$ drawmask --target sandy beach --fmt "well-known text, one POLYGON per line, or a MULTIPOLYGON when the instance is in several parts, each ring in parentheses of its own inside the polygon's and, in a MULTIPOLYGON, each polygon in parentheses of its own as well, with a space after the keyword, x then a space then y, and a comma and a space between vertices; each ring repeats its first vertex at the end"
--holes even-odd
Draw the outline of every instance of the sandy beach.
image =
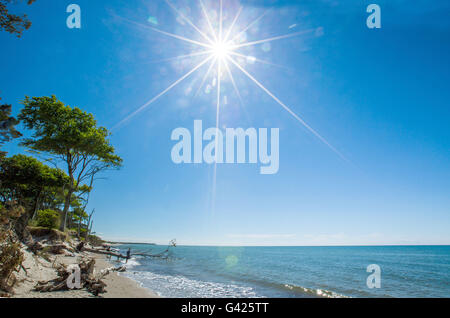
MULTIPOLYGON (((50 292, 42 292, 32 291, 38 281, 45 281, 53 279, 57 277, 56 270, 53 268, 54 264, 60 263, 68 265, 77 263, 77 259, 81 256, 95 258, 95 273, 99 273, 102 269, 110 268, 115 265, 109 263, 106 257, 87 252, 78 253, 73 256, 62 255, 52 257, 50 262, 40 257, 34 257, 29 251, 24 251, 25 260, 23 264, 27 273, 22 270, 17 274, 18 282, 14 289, 15 293, 12 297, 17 298, 94 298, 96 297, 84 289, 80 290, 73 290, 50 292)), ((115 272, 110 272, 106 277, 102 279, 107 286, 105 293, 97 297, 104 298, 160 298, 157 294, 147 289, 142 287, 136 282, 115 272)))

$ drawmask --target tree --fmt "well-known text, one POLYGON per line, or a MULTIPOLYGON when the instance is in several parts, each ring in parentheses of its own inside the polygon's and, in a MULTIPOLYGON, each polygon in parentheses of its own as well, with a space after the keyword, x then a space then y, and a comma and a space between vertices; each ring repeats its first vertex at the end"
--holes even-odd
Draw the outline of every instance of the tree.
MULTIPOLYGON (((12 34, 16 34, 18 38, 21 36, 23 31, 29 29, 32 23, 28 20, 27 15, 21 15, 21 16, 10 13, 7 6, 12 3, 18 1, 8 0, 0 0, 0 28, 12 34)), ((26 0, 27 4, 30 5, 36 0, 26 0)))
POLYGON ((34 217, 40 206, 45 202, 53 200, 52 194, 61 190, 65 184, 68 184, 69 180, 68 176, 62 170, 50 167, 42 163, 35 158, 24 155, 17 155, 12 157, 3 159, 0 163, 0 196, 1 200, 5 205, 13 203, 24 208, 24 213, 19 217, 15 223, 15 229, 17 234, 23 238, 26 234, 25 229, 30 219, 34 217))
MULTIPOLYGON (((21 133, 16 130, 15 127, 19 122, 18 120, 11 116, 12 106, 7 104, 2 104, 4 105, 0 105, 0 146, 14 138, 22 137, 21 133)), ((0 157, 4 157, 5 153, 0 151, 0 157)))
POLYGON ((70 181, 68 177, 62 170, 50 167, 42 163, 38 160, 32 157, 24 155, 16 155, 5 159, 0 164, 0 179, 2 180, 0 188, 0 197, 3 202, 16 201, 21 205, 31 210, 36 206, 40 197, 44 196, 48 193, 61 188, 70 181))
POLYGON ((59 191, 63 186, 69 182, 69 178, 62 170, 50 167, 42 163, 38 160, 32 157, 24 155, 16 155, 9 158, 5 158, 0 164, 0 178, 2 181, 0 187, 0 197, 3 202, 8 202, 15 201, 26 208, 29 212, 30 216, 35 213, 38 208, 39 202, 49 201, 53 199, 52 194, 59 191))
POLYGON ((76 229, 73 229, 77 231, 77 235, 79 238, 82 230, 82 224, 88 217, 88 215, 85 210, 81 207, 74 207, 72 211, 72 217, 71 215, 72 222, 74 222, 76 226, 76 229))
POLYGON ((122 159, 116 154, 114 148, 110 143, 108 138, 110 134, 106 128, 97 126, 97 123, 92 114, 87 113, 76 107, 66 106, 54 96, 49 97, 26 97, 23 103, 24 107, 18 117, 28 129, 35 130, 30 138, 26 138, 21 144, 35 151, 43 152, 59 162, 64 163, 69 179, 69 183, 66 188, 65 201, 60 230, 65 231, 68 211, 70 207, 72 196, 76 189, 83 184, 88 183, 92 186, 95 176, 99 173, 106 170, 121 167, 122 159))
POLYGON ((53 229, 57 228, 60 220, 60 216, 58 212, 50 209, 45 209, 47 210, 40 210, 37 215, 36 224, 37 226, 44 227, 51 229, 53 229))

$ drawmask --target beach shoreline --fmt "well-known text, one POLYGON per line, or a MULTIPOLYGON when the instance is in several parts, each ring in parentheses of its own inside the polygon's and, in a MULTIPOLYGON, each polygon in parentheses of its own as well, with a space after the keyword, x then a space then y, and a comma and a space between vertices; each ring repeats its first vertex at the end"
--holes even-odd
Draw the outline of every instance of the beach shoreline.
POLYGON ((88 252, 75 253, 74 256, 62 255, 56 256, 49 261, 35 255, 23 249, 24 257, 24 266, 26 273, 22 270, 16 274, 17 281, 12 298, 161 298, 158 294, 146 288, 142 287, 139 283, 116 272, 111 272, 101 280, 106 284, 106 292, 98 296, 94 296, 85 289, 49 292, 39 292, 33 290, 38 281, 47 281, 57 277, 57 272, 53 265, 59 263, 67 265, 77 264, 77 260, 81 257, 86 257, 95 259, 95 273, 99 273, 103 270, 115 266, 105 258, 107 257, 88 252))

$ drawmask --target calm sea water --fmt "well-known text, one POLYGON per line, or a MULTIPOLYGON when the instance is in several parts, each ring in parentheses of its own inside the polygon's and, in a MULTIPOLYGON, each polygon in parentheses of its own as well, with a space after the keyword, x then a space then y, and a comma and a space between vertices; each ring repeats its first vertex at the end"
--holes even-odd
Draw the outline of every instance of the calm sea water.
MULTIPOLYGON (((178 246, 171 249, 171 256, 169 260, 137 257, 129 260, 128 270, 124 275, 133 279, 164 297, 345 297, 450 297, 450 246, 394 246, 372 247, 204 247, 178 246), (381 288, 369 289, 365 283, 369 274, 366 270, 369 264, 378 264, 381 269, 381 288)), ((120 249, 125 250, 130 247, 133 253, 142 252, 155 254, 164 250, 165 246, 145 245, 121 245, 120 249)))

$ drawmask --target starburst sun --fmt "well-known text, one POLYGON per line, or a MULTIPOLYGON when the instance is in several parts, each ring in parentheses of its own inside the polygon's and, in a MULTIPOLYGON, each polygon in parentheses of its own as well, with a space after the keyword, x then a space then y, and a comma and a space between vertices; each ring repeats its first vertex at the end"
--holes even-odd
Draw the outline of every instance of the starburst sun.
POLYGON ((233 48, 230 44, 222 41, 218 41, 212 45, 212 54, 218 59, 223 61, 230 57, 232 52, 233 48))
POLYGON ((203 40, 192 39, 155 28, 151 26, 145 25, 123 18, 128 22, 164 35, 187 43, 196 45, 200 50, 193 53, 181 55, 166 60, 175 60, 205 56, 203 60, 161 92, 119 122, 113 129, 121 125, 148 107, 209 62, 209 66, 201 82, 199 90, 203 85, 215 66, 217 76, 215 80, 217 92, 216 97, 216 127, 219 127, 221 104, 221 89, 223 73, 227 74, 238 98, 242 101, 241 95, 234 79, 231 66, 241 72, 296 120, 333 151, 346 161, 347 159, 323 137, 251 74, 238 62, 238 58, 274 65, 274 64, 239 52, 240 48, 248 47, 294 37, 314 31, 311 29, 254 41, 241 41, 243 35, 254 26, 266 15, 267 11, 243 28, 239 30, 235 30, 243 8, 239 7, 230 25, 224 31, 223 10, 223 0, 219 0, 219 14, 215 14, 217 18, 212 20, 202 0, 198 0, 205 20, 205 28, 199 28, 169 0, 164 0, 184 22, 194 29, 203 40))

